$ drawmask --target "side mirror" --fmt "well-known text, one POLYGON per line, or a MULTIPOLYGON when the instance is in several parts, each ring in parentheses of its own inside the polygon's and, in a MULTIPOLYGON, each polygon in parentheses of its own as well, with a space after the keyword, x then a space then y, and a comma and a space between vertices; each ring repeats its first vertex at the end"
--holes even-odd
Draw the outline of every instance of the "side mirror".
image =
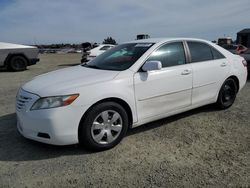
POLYGON ((147 71, 160 70, 162 69, 162 63, 159 61, 146 61, 142 68, 143 71, 147 71))

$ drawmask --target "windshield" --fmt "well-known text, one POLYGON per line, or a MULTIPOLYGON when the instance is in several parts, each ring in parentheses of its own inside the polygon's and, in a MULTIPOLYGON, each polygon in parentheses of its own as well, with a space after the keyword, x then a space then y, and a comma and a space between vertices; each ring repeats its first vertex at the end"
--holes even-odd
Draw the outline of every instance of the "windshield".
POLYGON ((82 65, 87 67, 99 69, 120 71, 128 69, 131 66, 150 48, 153 44, 154 43, 129 43, 125 44, 122 44, 108 50, 102 54, 98 56, 91 61, 87 63, 82 65))

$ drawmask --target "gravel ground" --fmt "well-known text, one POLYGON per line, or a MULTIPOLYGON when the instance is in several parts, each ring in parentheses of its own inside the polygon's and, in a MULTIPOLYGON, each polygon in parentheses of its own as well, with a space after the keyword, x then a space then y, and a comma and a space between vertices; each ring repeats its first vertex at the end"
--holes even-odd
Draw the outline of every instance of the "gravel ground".
POLYGON ((250 187, 250 80, 239 94, 234 105, 230 109, 219 111, 211 105, 200 108, 178 115, 141 126, 128 132, 128 134, 118 146, 108 151, 93 153, 88 152, 76 145, 70 146, 57 147, 43 144, 28 140, 20 136, 16 130, 15 103, 15 95, 19 86, 36 75, 53 70, 70 66, 80 62, 80 54, 75 54, 61 55, 51 54, 47 55, 40 55, 40 62, 36 65, 30 67, 27 71, 15 73, 6 71, 0 72, 0 187, 118 187, 229 187, 250 187))

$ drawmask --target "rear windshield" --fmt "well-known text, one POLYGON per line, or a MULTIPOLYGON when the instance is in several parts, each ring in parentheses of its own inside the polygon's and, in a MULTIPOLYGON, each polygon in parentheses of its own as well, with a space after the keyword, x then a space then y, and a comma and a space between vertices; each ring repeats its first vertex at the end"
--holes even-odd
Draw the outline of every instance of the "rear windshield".
POLYGON ((122 44, 108 50, 102 54, 98 56, 91 61, 83 65, 82 66, 99 69, 120 71, 128 69, 131 66, 150 48, 153 44, 154 43, 128 43, 126 44, 122 44))

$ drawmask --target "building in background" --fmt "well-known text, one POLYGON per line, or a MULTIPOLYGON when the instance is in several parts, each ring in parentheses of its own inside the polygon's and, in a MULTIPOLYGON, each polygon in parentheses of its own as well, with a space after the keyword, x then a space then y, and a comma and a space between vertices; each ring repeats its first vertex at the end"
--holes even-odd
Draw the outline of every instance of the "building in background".
POLYGON ((218 43, 217 44, 221 46, 230 45, 233 43, 232 38, 230 37, 223 37, 218 39, 218 43))
POLYGON ((244 29, 238 32, 237 35, 236 43, 239 44, 240 44, 249 48, 250 48, 250 28, 246 28, 248 29, 244 29))

